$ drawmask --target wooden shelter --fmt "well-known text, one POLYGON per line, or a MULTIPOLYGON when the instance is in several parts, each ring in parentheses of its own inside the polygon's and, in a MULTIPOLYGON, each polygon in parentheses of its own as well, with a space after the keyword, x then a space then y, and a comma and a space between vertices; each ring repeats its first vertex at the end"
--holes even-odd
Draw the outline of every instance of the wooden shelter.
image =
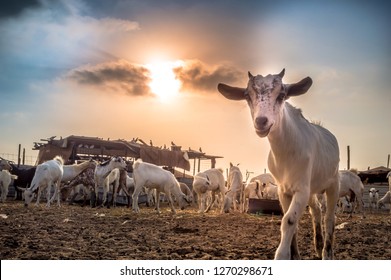
MULTIPOLYGON (((67 163, 72 163, 78 160, 93 158, 99 160, 105 160, 113 156, 121 156, 127 159, 133 159, 141 158, 143 161, 170 168, 180 168, 184 170, 190 171, 190 162, 193 161, 193 176, 195 173, 198 160, 198 166, 197 171, 200 172, 200 162, 207 159, 211 164, 211 168, 215 168, 216 158, 223 158, 219 156, 208 155, 204 152, 191 150, 182 150, 181 147, 173 144, 168 148, 157 147, 146 143, 143 140, 136 138, 129 141, 121 139, 116 140, 104 139, 96 137, 76 136, 72 135, 65 138, 56 139, 56 137, 52 137, 40 140, 47 143, 37 142, 34 143, 34 150, 39 150, 39 152, 36 164, 39 164, 48 160, 52 159, 57 155, 62 156, 67 163)), ((185 171, 182 175, 185 176, 185 171)))
POLYGON ((375 168, 366 170, 367 171, 360 171, 359 170, 358 175, 364 183, 365 180, 368 184, 373 183, 386 183, 388 182, 387 175, 391 170, 391 169, 383 166, 380 166, 375 168))

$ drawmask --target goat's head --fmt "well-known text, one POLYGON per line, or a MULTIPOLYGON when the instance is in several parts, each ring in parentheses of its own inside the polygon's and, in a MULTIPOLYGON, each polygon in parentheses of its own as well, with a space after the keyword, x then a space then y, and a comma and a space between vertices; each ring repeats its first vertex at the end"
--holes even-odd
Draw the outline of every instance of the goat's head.
POLYGON ((3 170, 5 170, 12 171, 12 167, 9 163, 9 162, 3 159, 1 160, 0 161, 0 171, 3 170))
POLYGON ((116 168, 122 169, 126 169, 127 165, 125 160, 123 158, 118 156, 119 157, 113 157, 111 160, 111 161, 116 168))
POLYGON ((261 75, 253 76, 250 72, 248 73, 249 79, 247 88, 232 87, 225 84, 218 84, 218 89, 221 94, 227 98, 233 100, 246 100, 250 108, 254 127, 257 134, 261 137, 266 137, 273 128, 277 127, 280 117, 282 108, 285 100, 292 96, 296 96, 306 93, 312 84, 312 80, 309 76, 294 84, 283 84, 282 79, 286 70, 284 69, 278 74, 270 74, 264 77, 261 75))
POLYGON ((34 188, 34 186, 30 187, 32 188, 26 188, 24 191, 25 204, 24 202, 25 207, 27 207, 31 202, 37 194, 38 190, 38 188, 34 188))

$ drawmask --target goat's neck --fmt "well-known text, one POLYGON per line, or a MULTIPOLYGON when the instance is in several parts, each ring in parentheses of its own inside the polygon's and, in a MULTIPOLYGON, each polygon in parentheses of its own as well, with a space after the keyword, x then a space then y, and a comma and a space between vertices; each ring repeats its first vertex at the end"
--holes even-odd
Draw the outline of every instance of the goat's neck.
POLYGON ((285 103, 281 113, 279 121, 274 129, 269 133, 268 138, 271 148, 271 152, 277 160, 280 158, 285 158, 289 155, 293 155, 298 152, 301 152, 305 143, 305 136, 307 129, 308 125, 308 121, 304 119, 302 115, 300 110, 295 108, 288 103, 285 103))

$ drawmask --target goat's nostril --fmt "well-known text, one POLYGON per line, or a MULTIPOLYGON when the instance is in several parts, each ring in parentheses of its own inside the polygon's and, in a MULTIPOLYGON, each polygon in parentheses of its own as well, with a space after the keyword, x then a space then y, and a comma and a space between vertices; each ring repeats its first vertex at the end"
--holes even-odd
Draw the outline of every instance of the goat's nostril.
POLYGON ((262 128, 265 127, 268 122, 268 118, 266 117, 258 117, 255 119, 255 123, 258 128, 262 128))

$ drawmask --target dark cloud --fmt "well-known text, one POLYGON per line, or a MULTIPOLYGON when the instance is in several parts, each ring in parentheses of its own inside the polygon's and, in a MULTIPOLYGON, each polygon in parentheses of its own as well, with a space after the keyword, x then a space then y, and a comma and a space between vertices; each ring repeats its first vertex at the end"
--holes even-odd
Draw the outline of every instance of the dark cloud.
POLYGON ((80 84, 85 85, 96 86, 98 87, 125 93, 133 96, 143 96, 151 94, 148 84, 150 81, 150 74, 148 69, 139 65, 135 65, 125 61, 120 61, 116 62, 113 62, 101 64, 94 66, 89 66, 73 70, 67 75, 67 78, 75 81, 80 84))
MULTIPOLYGON (((86 66, 75 69, 69 72, 65 78, 76 82, 81 85, 89 86, 93 86, 106 91, 125 93, 132 96, 153 96, 149 84, 151 81, 151 72, 144 66, 130 63, 121 59, 120 61, 104 63, 92 66, 86 66)), ((175 75, 182 85, 182 90, 191 94, 196 93, 216 92, 217 84, 221 82, 234 84, 243 79, 244 74, 233 67, 227 65, 209 66, 197 60, 185 61, 182 66, 173 69, 175 75)))
POLYGON ((226 65, 221 65, 211 68, 199 61, 189 61, 182 66, 174 69, 174 72, 177 77, 182 83, 182 89, 189 91, 196 91, 205 92, 216 91, 217 84, 222 82, 227 83, 235 83, 243 78, 243 73, 239 71, 233 67, 226 65))
POLYGON ((30 9, 39 8, 43 6, 39 0, 13 0, 11 1, 3 1, 0 10, 0 19, 12 17, 15 17, 19 15, 24 11, 28 9, 30 9))

